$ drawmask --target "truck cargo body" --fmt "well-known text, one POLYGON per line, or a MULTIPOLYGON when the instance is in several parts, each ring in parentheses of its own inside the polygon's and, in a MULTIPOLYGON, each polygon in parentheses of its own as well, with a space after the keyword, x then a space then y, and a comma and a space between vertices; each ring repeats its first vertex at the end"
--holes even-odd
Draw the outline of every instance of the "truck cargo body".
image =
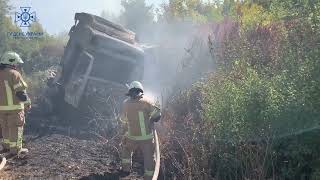
MULTIPOLYGON (((72 106, 67 108, 60 107, 66 111, 73 109, 72 112, 63 112, 67 114, 77 114, 72 118, 88 119, 86 120, 78 120, 84 125, 92 120, 96 116, 104 117, 106 119, 115 119, 119 111, 119 107, 124 98, 127 91, 126 83, 136 80, 142 80, 144 69, 144 52, 135 39, 134 33, 120 26, 94 15, 83 13, 77 13, 75 16, 76 23, 71 29, 69 33, 70 38, 64 52, 61 64, 61 74, 58 81, 60 85, 59 88, 66 106, 72 106)), ((69 121, 75 120, 70 117, 69 121)))

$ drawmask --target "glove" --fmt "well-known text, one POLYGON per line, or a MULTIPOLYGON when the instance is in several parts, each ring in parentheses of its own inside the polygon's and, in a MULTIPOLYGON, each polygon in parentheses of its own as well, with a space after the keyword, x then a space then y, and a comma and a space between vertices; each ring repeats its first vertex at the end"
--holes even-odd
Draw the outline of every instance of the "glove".
POLYGON ((16 96, 19 100, 23 102, 26 101, 27 101, 28 97, 25 91, 18 91, 17 93, 16 91, 16 96))
POLYGON ((161 112, 159 112, 157 113, 149 119, 151 120, 149 121, 154 122, 158 122, 161 118, 161 112))
POLYGON ((161 118, 161 116, 158 116, 154 117, 150 119, 152 123, 153 122, 158 122, 161 118))

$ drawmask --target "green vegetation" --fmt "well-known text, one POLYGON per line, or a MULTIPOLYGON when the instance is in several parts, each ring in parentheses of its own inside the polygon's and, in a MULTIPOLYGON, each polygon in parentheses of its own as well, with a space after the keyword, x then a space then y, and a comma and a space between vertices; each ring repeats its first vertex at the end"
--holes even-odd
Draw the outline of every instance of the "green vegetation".
MULTIPOLYGON (((158 23, 171 23, 187 21, 199 24, 215 24, 217 33, 208 39, 209 49, 216 67, 215 72, 208 75, 205 79, 195 83, 192 88, 181 93, 171 98, 162 124, 165 132, 162 137, 164 157, 167 177, 182 179, 204 179, 208 178, 229 179, 300 179, 304 176, 310 179, 320 179, 320 144, 319 140, 320 96, 320 0, 247 0, 241 1, 227 0, 208 3, 200 0, 170 0, 168 4, 164 4, 161 8, 158 15, 158 23)), ((52 36, 46 33, 39 39, 30 39, 16 40, 7 36, 6 32, 15 31, 22 31, 6 15, 9 9, 5 0, 0 0, 0 54, 6 50, 13 50, 19 52, 26 61, 23 68, 28 77, 29 81, 37 87, 43 87, 48 69, 53 68, 58 64, 63 52, 63 46, 66 41, 66 35, 52 36)), ((153 7, 147 6, 144 0, 121 1, 124 9, 119 19, 125 26, 140 33, 144 32, 143 25, 155 23, 152 13, 153 7)), ((34 31, 44 31, 40 24, 35 23, 30 29, 34 31)), ((105 12, 103 16, 110 16, 105 12)))
MULTIPOLYGON (((274 0, 270 1, 246 1, 242 2, 227 1, 211 5, 215 12, 221 12, 216 21, 225 32, 211 39, 209 43, 213 59, 217 66, 217 70, 202 81, 195 84, 193 88, 185 92, 170 103, 169 109, 173 109, 166 118, 170 121, 174 119, 175 123, 166 121, 167 128, 173 128, 172 134, 167 136, 167 141, 173 144, 180 144, 179 148, 168 143, 166 148, 182 153, 181 157, 168 152, 168 166, 182 173, 171 176, 182 178, 192 177, 196 178, 213 177, 220 179, 284 179, 319 178, 319 163, 320 155, 317 151, 320 147, 318 139, 319 131, 320 108, 319 104, 320 94, 319 24, 320 16, 320 2, 311 0, 289 1, 274 0), (182 158, 190 158, 187 163, 182 158), (188 124, 188 126, 178 127, 182 124, 188 124), (222 22, 220 16, 225 17, 222 22), (180 170, 174 162, 179 164, 180 170), (203 163, 209 157, 208 161, 203 163)), ((189 11, 182 11, 177 7, 174 12, 168 11, 172 17, 191 17, 189 11)), ((192 4, 184 3, 192 10, 197 10, 192 4)), ((178 4, 168 4, 174 7, 178 4)), ((202 16, 208 17, 209 13, 202 16)))
POLYGON ((144 29, 145 25, 151 24, 153 22, 154 18, 153 11, 152 13, 153 7, 151 6, 147 6, 145 0, 122 0, 121 3, 124 9, 119 18, 120 18, 120 22, 129 29, 137 33, 138 35, 145 32, 144 29))
POLYGON ((43 32, 43 36, 38 38, 19 38, 17 39, 7 33, 14 32, 23 32, 17 25, 13 23, 12 19, 7 15, 10 10, 7 0, 0 0, 0 54, 6 51, 17 51, 25 62, 22 67, 23 72, 26 74, 26 79, 30 87, 29 91, 35 100, 38 93, 42 92, 42 87, 45 87, 46 79, 49 75, 49 70, 54 70, 59 63, 63 53, 64 47, 67 41, 67 35, 63 34, 56 36, 49 35, 43 28, 40 23, 33 23, 28 29, 28 31, 35 32, 43 32))
POLYGON ((165 21, 171 23, 173 23, 179 21, 188 21, 204 23, 210 21, 218 21, 222 20, 223 17, 221 13, 223 7, 218 4, 220 3, 204 3, 203 1, 199 0, 170 0, 168 4, 163 4, 162 7, 162 12, 164 13, 159 14, 159 20, 161 21, 165 21))
POLYGON ((319 31, 314 14, 320 13, 310 7, 317 7, 315 3, 311 4, 301 2, 292 7, 290 3, 279 3, 283 1, 272 1, 267 9, 259 4, 247 2, 237 5, 239 15, 234 20, 241 24, 238 28, 239 36, 225 40, 219 48, 213 47, 213 52, 218 65, 218 72, 211 76, 203 86, 203 116, 206 121, 212 122, 216 125, 212 130, 217 137, 233 140, 243 140, 253 138, 258 136, 267 137, 295 132, 300 129, 318 126, 319 122, 320 112, 318 99, 320 98, 319 90, 320 86, 319 75, 319 31), (300 14, 300 9, 311 9, 300 14))

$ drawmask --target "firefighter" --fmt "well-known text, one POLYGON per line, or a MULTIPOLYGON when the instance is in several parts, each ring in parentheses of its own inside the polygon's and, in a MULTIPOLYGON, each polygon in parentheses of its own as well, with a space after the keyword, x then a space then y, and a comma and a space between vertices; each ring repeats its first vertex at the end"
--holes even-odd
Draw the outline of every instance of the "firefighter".
POLYGON ((129 97, 123 102, 120 119, 124 125, 124 129, 126 133, 123 139, 121 144, 122 148, 121 159, 121 169, 127 176, 129 173, 131 168, 132 162, 132 153, 140 150, 142 153, 144 161, 144 179, 148 180, 151 179, 154 173, 154 146, 153 141, 154 137, 153 130, 153 126, 154 122, 158 122, 161 117, 160 109, 153 102, 146 98, 143 94, 144 91, 141 82, 135 81, 130 84, 129 91, 126 95, 129 97))
POLYGON ((2 141, 3 151, 2 153, 9 152, 10 155, 18 155, 22 153, 27 153, 29 149, 22 148, 23 128, 25 121, 25 114, 24 110, 27 110, 31 108, 31 102, 28 96, 26 91, 27 85, 20 74, 17 69, 17 65, 24 63, 20 57, 17 53, 9 51, 9 52, 4 53, 0 60, 0 125, 2 129, 2 133, 3 139, 2 141))

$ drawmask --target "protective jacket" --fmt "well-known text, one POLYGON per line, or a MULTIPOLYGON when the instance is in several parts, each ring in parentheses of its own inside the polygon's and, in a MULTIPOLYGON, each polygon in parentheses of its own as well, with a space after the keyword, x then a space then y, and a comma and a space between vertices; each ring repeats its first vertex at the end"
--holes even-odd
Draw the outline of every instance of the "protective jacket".
POLYGON ((154 161, 153 157, 154 151, 154 145, 153 140, 154 136, 153 131, 153 126, 154 122, 160 120, 160 109, 155 105, 147 98, 141 96, 136 98, 129 98, 125 100, 123 104, 121 116, 121 120, 124 124, 127 130, 127 134, 122 141, 122 148, 121 159, 122 169, 128 173, 132 164, 132 152, 136 152, 140 150, 142 153, 144 161, 144 180, 151 180, 153 176, 154 172, 154 161))
POLYGON ((145 140, 152 139, 153 137, 152 127, 153 125, 152 119, 157 116, 160 116, 160 109, 149 99, 145 97, 140 97, 142 98, 135 98, 137 99, 130 98, 126 99, 123 104, 122 111, 121 119, 127 126, 127 137, 132 140, 145 140))
POLYGON ((20 101, 19 97, 26 92, 27 86, 20 73, 16 70, 12 68, 5 67, 4 69, 3 66, 0 70, 0 111, 20 111, 24 109, 24 104, 29 104, 31 100, 24 101, 20 101))

